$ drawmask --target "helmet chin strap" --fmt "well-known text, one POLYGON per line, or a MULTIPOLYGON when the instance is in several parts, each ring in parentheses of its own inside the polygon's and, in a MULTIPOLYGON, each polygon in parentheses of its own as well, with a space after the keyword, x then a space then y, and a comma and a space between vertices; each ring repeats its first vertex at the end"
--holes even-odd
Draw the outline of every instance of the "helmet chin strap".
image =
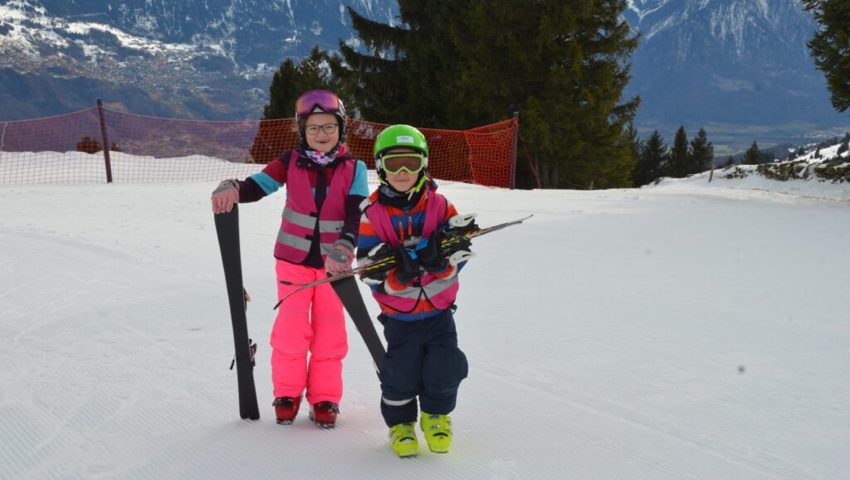
POLYGON ((407 195, 407 199, 409 200, 420 190, 422 190, 422 186, 428 181, 428 176, 425 172, 427 171, 423 169, 419 174, 419 181, 408 190, 405 192, 400 192, 394 187, 390 183, 386 178, 386 172, 381 172, 381 175, 378 175, 378 182, 384 184, 400 195, 407 195))
POLYGON ((428 177, 426 173, 425 172, 427 171, 423 169, 422 173, 420 175, 420 179, 417 183, 411 190, 413 192, 419 191, 422 188, 426 182, 428 177))
POLYGON ((420 174, 420 178, 418 182, 412 187, 407 191, 407 195, 408 201, 412 198, 412 196, 418 192, 426 182, 427 176, 424 172, 426 171, 424 169, 420 174))

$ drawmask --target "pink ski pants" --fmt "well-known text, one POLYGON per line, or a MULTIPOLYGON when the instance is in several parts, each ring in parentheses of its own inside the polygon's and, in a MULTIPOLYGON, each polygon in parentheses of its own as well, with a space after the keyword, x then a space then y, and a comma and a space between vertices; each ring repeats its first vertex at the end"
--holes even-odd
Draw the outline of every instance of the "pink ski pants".
MULTIPOLYGON (((342 361, 348 350, 344 316, 342 304, 328 282, 315 287, 306 289, 286 299, 280 306, 271 334, 270 344, 272 349, 271 360, 272 379, 275 397, 299 397, 306 388, 306 399, 311 404, 323 401, 330 401, 339 404, 342 394, 342 361)), ((326 277, 325 269, 318 269, 277 260, 277 278, 300 283, 310 282, 326 277)), ((297 287, 278 283, 278 296, 282 298, 297 287)))

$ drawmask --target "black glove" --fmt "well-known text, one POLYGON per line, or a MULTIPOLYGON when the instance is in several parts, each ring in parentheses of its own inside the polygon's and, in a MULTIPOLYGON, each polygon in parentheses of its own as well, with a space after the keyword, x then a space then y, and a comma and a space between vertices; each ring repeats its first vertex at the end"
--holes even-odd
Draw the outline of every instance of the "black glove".
POLYGON ((371 262, 379 260, 389 256, 394 256, 395 250, 390 244, 384 243, 383 242, 376 245, 368 252, 367 259, 371 262))
POLYGON ((465 238, 461 235, 450 235, 444 243, 448 244, 443 249, 443 256, 448 257, 458 251, 469 251, 471 246, 471 241, 465 238))
POLYGON ((415 252, 400 244, 395 248, 396 268, 396 277, 401 283, 408 284, 419 277, 419 273, 420 263, 415 252))
POLYGON ((444 236, 442 229, 438 229, 432 233, 422 247, 416 250, 421 265, 426 271, 431 272, 440 271, 445 269, 447 265, 447 260, 444 255, 443 249, 441 243, 444 236))
MULTIPOLYGON (((365 258, 365 261, 370 263, 384 260, 388 257, 395 258, 395 249, 389 244, 383 242, 376 245, 370 250, 365 258)), ((387 278, 389 269, 383 269, 376 271, 368 272, 360 274, 360 277, 363 282, 369 285, 377 285, 383 283, 387 278)))

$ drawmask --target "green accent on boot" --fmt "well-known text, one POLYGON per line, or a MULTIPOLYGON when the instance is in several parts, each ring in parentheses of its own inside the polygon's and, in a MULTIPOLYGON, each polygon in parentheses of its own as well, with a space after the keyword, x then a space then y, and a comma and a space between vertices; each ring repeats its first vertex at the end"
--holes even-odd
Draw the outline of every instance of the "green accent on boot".
POLYGON ((418 452, 419 446, 416 436, 413 422, 404 423, 398 424, 390 428, 389 434, 390 440, 390 445, 394 452, 400 457, 415 456, 418 452))
POLYGON ((451 425, 451 420, 448 415, 430 414, 423 412, 420 421, 420 426, 425 435, 426 441, 431 451, 437 453, 448 453, 452 438, 451 425))

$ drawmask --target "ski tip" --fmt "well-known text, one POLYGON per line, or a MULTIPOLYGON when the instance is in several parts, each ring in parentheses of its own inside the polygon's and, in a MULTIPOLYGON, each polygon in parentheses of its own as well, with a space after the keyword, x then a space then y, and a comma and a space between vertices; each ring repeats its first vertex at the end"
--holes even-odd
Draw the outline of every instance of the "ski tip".
POLYGON ((527 215, 505 223, 511 224, 515 224, 522 223, 527 220, 533 217, 535 215, 533 214, 529 214, 527 215))

